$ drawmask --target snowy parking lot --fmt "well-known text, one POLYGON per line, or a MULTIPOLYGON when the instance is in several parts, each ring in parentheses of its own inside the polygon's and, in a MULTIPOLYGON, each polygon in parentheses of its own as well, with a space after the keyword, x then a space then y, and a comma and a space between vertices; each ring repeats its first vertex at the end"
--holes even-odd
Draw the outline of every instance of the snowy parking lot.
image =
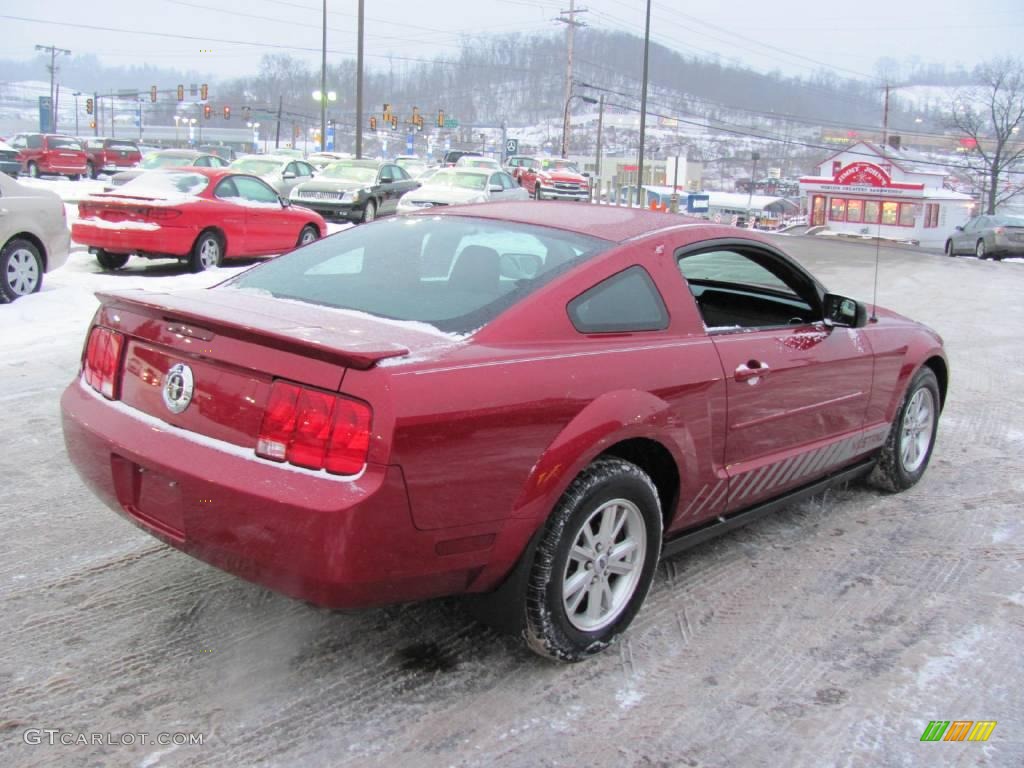
MULTIPOLYGON (((880 247, 879 303, 927 323, 944 335, 951 364, 950 393, 931 466, 921 483, 902 495, 886 495, 859 485, 826 494, 662 563, 647 603, 617 648, 573 667, 546 662, 478 623, 457 599, 352 612, 324 611, 250 585, 172 550, 123 521, 86 490, 64 454, 58 398, 74 374, 98 289, 209 286, 245 267, 231 266, 193 276, 174 262, 131 261, 127 269, 107 274, 82 250, 45 280, 43 293, 0 307, 0 402, 5 407, 0 472, 5 479, 0 532, 0 710, 0 765, 651 766, 1004 766, 1024 764, 1020 651, 1024 628, 1024 480, 1017 465, 1024 446, 1024 371, 1019 362, 1024 315, 1024 264, 955 259, 907 248, 880 247), (993 720, 999 722, 987 743, 924 743, 919 740, 930 720, 993 720)), ((870 300, 876 251, 874 244, 779 236, 778 241, 833 290, 870 300)))

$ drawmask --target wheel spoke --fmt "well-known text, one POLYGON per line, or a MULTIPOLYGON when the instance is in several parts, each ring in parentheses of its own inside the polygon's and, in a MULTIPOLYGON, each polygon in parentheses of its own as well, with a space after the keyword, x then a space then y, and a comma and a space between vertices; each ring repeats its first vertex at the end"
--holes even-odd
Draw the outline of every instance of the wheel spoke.
POLYGON ((589 596, 587 608, 585 612, 586 618, 590 621, 595 623, 601 618, 603 611, 601 603, 601 585, 591 583, 588 587, 587 591, 589 596))
POLYGON ((619 511, 619 507, 615 506, 610 506, 604 510, 600 523, 599 530, 597 536, 599 542, 603 544, 606 550, 609 548, 612 541, 612 532, 616 525, 616 521, 619 511))
POLYGON ((622 530, 628 517, 627 511, 623 508, 617 506, 618 517, 608 543, 610 549, 622 530))
POLYGON ((596 556, 593 550, 576 543, 572 548, 569 555, 571 560, 578 562, 582 564, 594 560, 596 556))
POLYGON ((586 591, 584 588, 592 578, 592 573, 582 570, 575 574, 566 582, 564 590, 565 598, 570 601, 575 597, 575 604, 577 605, 586 591))
POLYGON ((634 562, 625 560, 616 560, 608 562, 607 569, 607 573, 622 576, 627 575, 634 571, 636 565, 634 562))

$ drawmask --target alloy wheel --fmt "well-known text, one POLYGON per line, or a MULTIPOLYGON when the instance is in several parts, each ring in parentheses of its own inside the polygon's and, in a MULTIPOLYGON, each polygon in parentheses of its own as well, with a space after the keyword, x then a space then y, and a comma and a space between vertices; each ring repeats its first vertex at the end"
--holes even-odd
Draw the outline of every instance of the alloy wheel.
POLYGON ((900 436, 900 459, 905 471, 911 473, 917 470, 926 459, 934 430, 936 413, 935 404, 931 391, 922 387, 915 392, 906 408, 900 436))
POLYGON ((220 246, 218 241, 213 237, 207 237, 201 245, 200 250, 200 261, 204 270, 214 268, 219 265, 220 255, 220 246))
POLYGON ((40 278, 40 267, 35 254, 26 248, 18 248, 9 255, 6 266, 6 282, 15 295, 20 296, 28 295, 34 292, 38 286, 40 278))

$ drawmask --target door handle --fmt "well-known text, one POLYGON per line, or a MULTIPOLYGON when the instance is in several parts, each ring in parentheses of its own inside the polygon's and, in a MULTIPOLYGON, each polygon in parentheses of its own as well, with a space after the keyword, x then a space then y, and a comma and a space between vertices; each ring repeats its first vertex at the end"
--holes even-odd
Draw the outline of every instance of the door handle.
POLYGON ((735 370, 734 375, 735 381, 748 381, 752 384, 756 384, 760 377, 765 376, 769 373, 770 369, 767 363, 756 360, 750 360, 745 363, 741 363, 735 370))

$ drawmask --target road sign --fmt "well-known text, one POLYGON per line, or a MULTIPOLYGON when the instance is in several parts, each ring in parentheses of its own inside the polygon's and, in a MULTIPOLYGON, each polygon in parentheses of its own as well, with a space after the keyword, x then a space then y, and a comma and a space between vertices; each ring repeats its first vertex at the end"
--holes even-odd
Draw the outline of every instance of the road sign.
POLYGON ((444 121, 444 128, 449 129, 453 129, 459 127, 460 124, 458 120, 453 118, 446 118, 444 121))
POLYGON ((414 150, 414 134, 409 133, 407 136, 406 146, 407 154, 413 154, 414 150))
POLYGON ((506 139, 505 147, 505 151, 507 155, 514 155, 518 153, 518 147, 519 143, 518 139, 512 138, 506 139))
POLYGON ((52 99, 48 96, 40 96, 38 100, 39 110, 39 124, 41 133, 49 133, 53 131, 52 124, 52 99))

